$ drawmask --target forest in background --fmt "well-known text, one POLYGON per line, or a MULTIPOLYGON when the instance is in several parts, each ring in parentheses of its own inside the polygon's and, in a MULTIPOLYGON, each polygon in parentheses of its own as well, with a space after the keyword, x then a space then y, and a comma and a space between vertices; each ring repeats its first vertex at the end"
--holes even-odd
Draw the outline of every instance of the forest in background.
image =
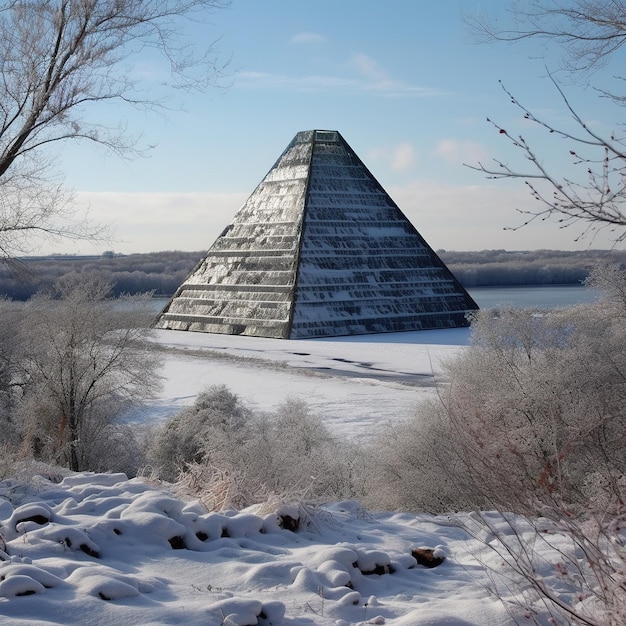
POLYGON ((616 250, 595 250, 573 251, 544 250, 526 251, 509 251, 501 250, 490 250, 462 252, 438 250, 437 253, 465 288, 495 286, 566 285, 579 284, 586 279, 592 267, 602 264, 617 264, 623 267, 626 263, 626 251, 616 250))
MULTIPOLYGON (((47 290, 61 277, 70 274, 97 273, 113 284, 115 295, 151 292, 159 296, 171 296, 205 254, 205 251, 164 251, 150 253, 119 255, 111 252, 98 256, 68 256, 26 257, 14 260, 10 263, 0 263, 0 296, 16 300, 26 300, 36 293, 47 290)), ((467 252, 438 250, 437 253, 464 286, 468 288, 482 286, 554 285, 579 284, 587 277, 590 268, 600 263, 615 263, 626 267, 626 251, 610 250, 563 251, 547 250, 525 251, 488 250, 467 252)))

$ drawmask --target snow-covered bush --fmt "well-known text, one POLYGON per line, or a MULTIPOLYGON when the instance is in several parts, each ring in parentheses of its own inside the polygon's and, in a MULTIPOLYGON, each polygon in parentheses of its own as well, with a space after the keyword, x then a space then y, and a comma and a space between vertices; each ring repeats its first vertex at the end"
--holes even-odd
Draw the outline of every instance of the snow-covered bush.
POLYGON ((525 514, 541 514, 546 506, 558 507, 569 516, 581 519, 620 512, 626 500, 626 319, 626 271, 611 267, 592 272, 590 284, 606 290, 597 302, 542 313, 531 310, 487 310, 477 313, 473 321, 471 347, 446 364, 448 382, 440 388, 437 401, 420 405, 415 419, 389 425, 372 453, 383 499, 402 508, 444 510, 490 506, 525 514))
POLYGON ((451 383, 443 398, 443 417, 451 428, 451 453, 460 456, 463 470, 459 478, 465 490, 479 495, 495 506, 528 514, 542 513, 545 506, 562 508, 568 515, 581 519, 618 512, 626 501, 626 334, 626 311, 608 300, 536 316, 527 311, 504 311, 495 317, 487 311, 478 315, 473 328, 473 347, 448 367, 451 383))
POLYGON ((203 489, 218 508, 226 500, 233 506, 243 506, 268 497, 289 495, 294 498, 326 499, 353 496, 353 468, 357 452, 333 439, 319 417, 311 413, 307 405, 298 399, 287 399, 274 413, 262 414, 249 411, 235 395, 224 386, 214 386, 199 395, 194 405, 175 416, 152 439, 147 456, 148 463, 162 479, 173 481, 178 479, 198 495, 203 489))
POLYGON ((247 428, 250 412, 242 403, 239 398, 223 385, 209 387, 206 391, 199 394, 192 406, 185 409, 168 421, 162 430, 156 433, 149 447, 147 460, 163 480, 174 481, 187 464, 201 461, 217 465, 224 461, 230 463, 231 458, 236 458, 246 438, 247 428))
POLYGON ((297 491, 313 499, 328 499, 350 497, 354 495, 355 464, 357 460, 357 450, 348 444, 344 444, 333 437, 319 416, 314 414, 303 400, 288 397, 272 414, 258 416, 254 421, 255 429, 246 443, 244 463, 250 470, 250 478, 258 477, 259 486, 276 494, 280 494, 297 491), (266 452, 259 455, 259 449, 266 452))
POLYGON ((414 422, 390 426, 385 442, 376 449, 380 476, 372 481, 371 505, 378 497, 383 504, 417 510, 474 509, 512 512, 528 516, 529 528, 521 535, 502 514, 494 525, 485 514, 475 513, 487 546, 496 551, 511 568, 516 584, 525 592, 531 618, 535 601, 546 605, 555 623, 626 624, 626 599, 623 586, 626 563, 626 428, 626 271, 615 266, 593 270, 589 283, 603 292, 598 302, 547 312, 524 310, 480 311, 473 320, 471 346, 447 365, 448 382, 439 391, 439 402, 421 408, 414 422), (564 533, 571 541, 554 547, 554 566, 577 583, 578 595, 566 599, 542 581, 544 546, 552 533, 564 533))
POLYGON ((459 490, 457 477, 461 470, 458 458, 448 450, 449 430, 441 418, 441 404, 437 401, 423 401, 416 409, 416 415, 412 418, 392 421, 382 425, 378 435, 371 444, 367 445, 362 455, 367 461, 362 468, 364 486, 362 500, 369 509, 439 513, 472 509, 476 504, 475 497, 459 490))

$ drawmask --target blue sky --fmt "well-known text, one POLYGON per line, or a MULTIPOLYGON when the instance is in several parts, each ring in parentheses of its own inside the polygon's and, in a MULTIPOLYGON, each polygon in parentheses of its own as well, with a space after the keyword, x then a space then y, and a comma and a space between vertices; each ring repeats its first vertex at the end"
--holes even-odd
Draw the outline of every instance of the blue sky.
MULTIPOLYGON (((534 206, 521 181, 491 181, 462 164, 499 158, 515 163, 522 161, 485 119, 489 116, 513 133, 529 133, 540 153, 560 167, 569 147, 553 138, 549 142, 529 128, 498 85, 500 79, 522 102, 555 123, 569 124, 566 112, 546 74, 546 66, 557 69, 558 54, 535 43, 487 45, 474 42, 462 16, 479 12, 505 24, 507 3, 502 0, 389 0, 234 0, 230 8, 212 13, 204 24, 190 26, 190 35, 200 41, 219 40, 221 61, 231 60, 223 84, 200 95, 176 93, 166 116, 116 108, 98 111, 102 120, 120 118, 141 136, 143 145, 156 144, 147 157, 124 162, 84 144, 64 148, 58 164, 65 172, 67 184, 76 190, 76 205, 90 204, 92 219, 113 224, 116 241, 101 245, 78 244, 73 251, 83 253, 113 249, 120 252, 207 249, 298 131, 316 128, 338 130, 434 249, 460 250, 609 247, 608 235, 575 243, 579 230, 560 230, 557 225, 544 222, 514 232, 503 230, 522 221, 514 209, 534 206)), ((600 129, 611 132, 611 113, 595 94, 581 84, 568 86, 568 95, 600 129)), ((154 57, 139 58, 131 70, 156 78, 168 68, 154 57)), ((159 94, 157 81, 146 80, 146 87, 159 94)), ((54 248, 66 252, 67 244, 54 248)))

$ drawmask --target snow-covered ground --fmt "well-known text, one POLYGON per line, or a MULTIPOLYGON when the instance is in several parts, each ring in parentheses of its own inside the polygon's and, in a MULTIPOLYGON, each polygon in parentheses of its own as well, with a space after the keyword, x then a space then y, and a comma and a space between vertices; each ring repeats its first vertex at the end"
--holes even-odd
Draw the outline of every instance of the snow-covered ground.
MULTIPOLYGON (((478 567, 472 551, 479 549, 450 519, 402 514, 371 515, 351 501, 301 512, 300 528, 296 532, 279 527, 275 512, 207 513, 198 503, 186 503, 142 482, 115 475, 73 475, 56 484, 39 481, 28 490, 17 487, 23 504, 0 504, 0 517, 10 559, 0 563, 0 624, 72 624, 93 625, 166 624, 242 626, 255 624, 320 625, 372 624, 460 626, 464 625, 501 626, 508 623, 506 611, 486 590, 487 577, 478 567), (447 559, 435 569, 417 565, 411 550, 426 547, 447 559)), ((1 495, 18 496, 9 492, 16 484, 0 484, 1 495)))
MULTIPOLYGON (((513 622, 502 604, 489 594, 494 572, 502 566, 494 554, 463 530, 455 517, 366 512, 355 502, 333 503, 322 507, 271 505, 241 512, 207 512, 199 502, 185 502, 158 486, 117 474, 80 474, 3 481, 0 485, 0 624, 162 625, 330 625, 381 624, 415 626, 502 626, 513 622), (427 547, 446 560, 433 569, 417 563, 413 550, 427 547)), ((169 413, 192 403, 196 394, 211 384, 226 384, 253 407, 270 410, 289 396, 303 397, 336 431, 352 437, 373 436, 379 422, 409 415, 420 397, 433 392, 433 377, 441 376, 441 360, 464 348, 468 339, 467 329, 312 341, 283 341, 165 331, 155 332, 155 339, 162 347, 164 385, 160 398, 140 417, 162 421, 169 413)))
POLYGON ((436 382, 442 375, 441 363, 468 344, 469 329, 445 330, 308 340, 283 340, 161 330, 154 331, 155 340, 165 350, 163 364, 163 386, 159 398, 134 419, 164 419, 181 408, 192 404, 197 394, 211 385, 225 384, 252 408, 270 411, 291 396, 305 400, 312 410, 323 418, 334 433, 354 438, 369 437, 383 421, 411 416, 419 399, 434 392, 436 382))

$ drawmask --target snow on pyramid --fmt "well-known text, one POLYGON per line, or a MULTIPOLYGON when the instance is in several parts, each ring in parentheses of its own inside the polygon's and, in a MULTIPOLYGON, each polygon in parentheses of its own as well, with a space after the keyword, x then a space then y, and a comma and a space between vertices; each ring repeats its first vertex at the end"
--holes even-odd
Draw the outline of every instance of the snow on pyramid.
POLYGON ((467 326, 467 313, 479 308, 337 131, 310 130, 297 133, 282 155, 172 298, 156 322, 156 328, 292 339, 446 328, 467 326))

